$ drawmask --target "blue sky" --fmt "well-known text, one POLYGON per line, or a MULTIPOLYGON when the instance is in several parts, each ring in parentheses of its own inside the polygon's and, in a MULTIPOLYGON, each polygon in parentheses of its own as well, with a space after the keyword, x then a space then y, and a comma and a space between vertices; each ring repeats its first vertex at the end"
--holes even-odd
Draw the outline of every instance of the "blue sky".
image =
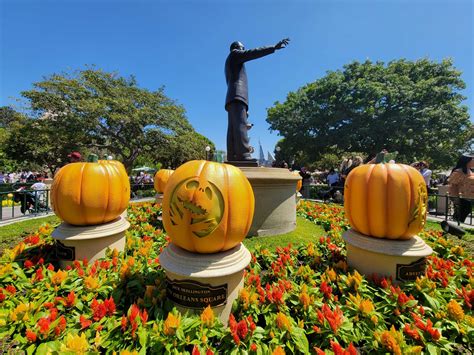
POLYGON ((140 86, 152 90, 165 86, 165 93, 185 107, 188 119, 197 131, 211 139, 219 149, 225 149, 227 117, 224 107, 226 88, 223 68, 230 43, 239 39, 248 48, 274 44, 284 37, 291 37, 291 43, 287 48, 269 56, 247 63, 250 103, 249 120, 256 125, 250 132, 251 142, 257 149, 259 138, 265 151, 273 151, 275 144, 280 138, 276 132, 269 133, 265 110, 277 101, 284 101, 287 93, 321 77, 329 70, 336 70, 354 60, 388 61, 401 58, 412 60, 427 58, 438 61, 451 56, 468 87, 463 92, 471 113, 473 104, 473 2, 469 0, 437 0, 297 1, 223 1, 159 1, 118 1, 106 0, 84 1, 48 1, 0 0, 0 51, 0 105, 14 104, 21 91, 30 89, 33 83, 52 73, 83 68, 90 64, 108 71, 116 71, 124 76, 135 75, 140 86))

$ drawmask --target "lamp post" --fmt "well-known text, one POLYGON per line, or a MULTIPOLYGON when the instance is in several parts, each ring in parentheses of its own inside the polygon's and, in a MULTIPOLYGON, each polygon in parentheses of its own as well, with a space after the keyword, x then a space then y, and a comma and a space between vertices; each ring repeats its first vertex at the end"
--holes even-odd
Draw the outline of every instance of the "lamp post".
POLYGON ((206 154, 206 160, 209 160, 209 153, 211 149, 211 148, 210 146, 206 146, 205 148, 206 154))

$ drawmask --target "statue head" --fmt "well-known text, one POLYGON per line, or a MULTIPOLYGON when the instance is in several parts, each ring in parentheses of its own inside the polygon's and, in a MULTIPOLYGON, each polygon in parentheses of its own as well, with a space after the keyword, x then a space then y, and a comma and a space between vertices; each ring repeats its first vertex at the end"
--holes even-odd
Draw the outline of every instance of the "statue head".
POLYGON ((245 49, 244 45, 240 42, 238 41, 236 41, 232 43, 230 47, 230 51, 235 50, 233 49, 243 50, 245 49))

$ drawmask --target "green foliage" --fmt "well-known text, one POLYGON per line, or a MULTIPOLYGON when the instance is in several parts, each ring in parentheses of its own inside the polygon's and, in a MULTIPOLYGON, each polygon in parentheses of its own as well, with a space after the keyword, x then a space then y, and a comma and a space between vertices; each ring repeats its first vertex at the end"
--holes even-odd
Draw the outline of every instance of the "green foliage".
POLYGON ((451 166, 460 152, 469 147, 473 137, 472 126, 466 106, 460 105, 465 98, 458 92, 465 88, 465 84, 460 77, 461 73, 454 68, 451 60, 443 60, 440 64, 424 59, 413 62, 402 59, 388 63, 367 61, 363 63, 353 62, 344 66, 343 70, 328 72, 326 76, 297 90, 289 93, 284 103, 276 102, 274 106, 268 110, 268 121, 271 130, 277 130, 284 138, 279 144, 286 156, 304 156, 310 161, 318 160, 322 154, 350 151, 359 151, 371 155, 385 148, 389 151, 398 151, 398 161, 409 162, 422 159, 430 161, 439 167, 451 166))
POLYGON ((209 307, 194 314, 180 313, 166 297, 166 275, 160 264, 160 253, 169 241, 160 218, 162 211, 159 204, 134 204, 128 210, 129 228, 126 233, 126 247, 124 251, 108 250, 104 258, 91 262, 74 260, 70 268, 59 269, 55 255, 51 225, 44 225, 0 256, 0 337, 7 353, 100 353, 173 354, 273 354, 343 353, 355 354, 468 353, 474 340, 472 302, 473 264, 462 248, 445 239, 439 231, 425 230, 419 234, 435 251, 427 260, 427 272, 413 281, 394 285, 388 278, 363 276, 347 265, 346 246, 341 234, 349 227, 341 206, 303 201, 297 205, 298 224, 304 217, 307 228, 311 223, 317 228, 312 241, 297 246, 287 245, 293 240, 280 240, 283 244, 269 251, 266 237, 260 238, 262 246, 252 248, 252 259, 244 274, 244 284, 233 304, 226 328, 209 307), (323 237, 320 228, 326 230, 323 237))
POLYGON ((109 154, 122 161, 127 169, 131 169, 135 160, 141 155, 152 156, 154 163, 169 155, 182 158, 197 157, 201 155, 201 149, 192 150, 196 142, 201 142, 202 138, 194 138, 194 130, 186 118, 184 108, 165 95, 163 88, 153 91, 139 87, 134 77, 124 78, 117 74, 89 68, 85 70, 61 74, 54 74, 40 82, 33 84, 33 89, 21 93, 27 100, 29 117, 21 122, 16 120, 16 125, 11 124, 7 125, 12 132, 7 143, 9 156, 49 165, 53 169, 63 164, 71 151, 79 151, 84 154, 93 151, 100 155, 109 154), (172 142, 180 139, 185 134, 192 143, 185 148, 177 145, 170 146, 172 142))

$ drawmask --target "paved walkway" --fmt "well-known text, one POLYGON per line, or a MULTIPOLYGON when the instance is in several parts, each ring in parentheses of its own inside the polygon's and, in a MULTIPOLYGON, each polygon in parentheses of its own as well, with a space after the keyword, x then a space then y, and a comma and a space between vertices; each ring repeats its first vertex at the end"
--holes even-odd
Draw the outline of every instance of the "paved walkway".
MULTIPOLYGON (((12 218, 12 207, 4 207, 2 213, 2 220, 0 220, 0 227, 3 226, 22 221, 32 219, 41 218, 49 216, 54 215, 54 212, 43 213, 35 214, 29 214, 23 215, 20 210, 20 206, 15 206, 14 216, 12 218)), ((154 202, 155 200, 154 196, 145 198, 130 200, 131 203, 154 202)), ((427 219, 434 222, 441 222, 445 220, 444 216, 440 216, 428 215, 427 219)), ((466 224, 461 222, 460 227, 467 230, 474 229, 474 225, 466 224)), ((324 201, 320 200, 309 199, 309 200, 322 203, 324 201)), ((452 221, 448 222, 457 223, 452 221)))
MULTIPOLYGON (((428 215, 427 219, 430 221, 435 222, 441 222, 445 220, 445 218, 444 216, 440 216, 428 215)), ((462 223, 458 226, 461 228, 465 230, 472 230, 474 229, 474 225, 466 224, 467 223, 462 223)), ((448 218, 448 222, 457 225, 457 221, 453 221, 448 218)))
MULTIPOLYGON (((32 219, 43 218, 49 216, 54 215, 54 211, 47 212, 43 212, 36 214, 32 214, 28 213, 23 215, 20 210, 20 206, 14 206, 13 216, 12 213, 12 207, 6 207, 2 208, 2 218, 0 221, 0 227, 19 222, 32 219)), ((132 203, 152 202, 156 199, 153 197, 148 197, 147 198, 135 199, 129 201, 132 203)))

